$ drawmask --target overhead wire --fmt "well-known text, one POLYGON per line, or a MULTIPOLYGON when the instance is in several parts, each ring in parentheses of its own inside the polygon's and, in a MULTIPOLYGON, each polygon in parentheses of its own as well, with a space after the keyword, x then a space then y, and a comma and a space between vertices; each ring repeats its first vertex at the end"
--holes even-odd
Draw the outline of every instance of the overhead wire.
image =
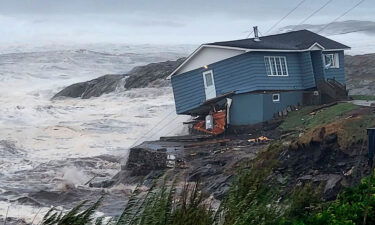
POLYGON ((267 30, 265 34, 267 35, 270 31, 271 31, 285 19, 292 13, 300 7, 306 0, 301 0, 297 5, 284 16, 279 20, 272 26, 267 30))
POLYGON ((334 0, 328 0, 326 3, 312 13, 298 24, 299 25, 303 24, 304 23, 319 12, 332 2, 334 0))
MULTIPOLYGON (((302 5, 306 0, 301 0, 298 4, 272 26, 267 30, 266 35, 271 31, 285 19, 302 5)), ((351 11, 353 10, 365 1, 366 0, 362 0, 336 18, 331 22, 327 24, 321 29, 316 33, 319 33, 325 29, 331 24, 335 22, 346 15, 351 11)), ((144 138, 148 137, 148 136, 153 130, 170 116, 174 111, 173 109, 172 111, 167 114, 164 118, 157 123, 144 135, 137 139, 132 146, 134 146, 139 141, 144 138)), ((305 22, 324 8, 334 0, 329 0, 322 6, 316 10, 306 18, 297 25, 299 25, 303 24, 305 22)), ((162 130, 167 127, 170 123, 168 123, 163 127, 158 131, 162 130)), ((255 31, 251 31, 248 35, 247 38, 249 38, 251 34, 255 31)), ((177 114, 172 120, 176 119, 178 116, 177 114)), ((151 136, 151 137, 156 134, 155 133, 151 136)), ((357 32, 361 31, 363 30, 357 30, 359 31, 357 32)), ((260 34, 263 36, 261 33, 260 34)))
MULTIPOLYGON (((131 148, 135 146, 138 142, 147 138, 151 138, 156 135, 156 134, 162 130, 163 130, 170 125, 173 120, 177 119, 179 115, 175 114, 177 115, 172 119, 157 131, 158 132, 151 133, 151 131, 152 131, 156 128, 172 114, 172 113, 176 111, 174 109, 170 111, 163 119, 158 122, 145 134, 141 136, 137 139, 136 140, 130 147, 131 148), (149 135, 150 133, 152 134, 150 135, 149 135)), ((209 94, 213 92, 212 90, 209 94)))
POLYGON ((331 25, 333 23, 337 21, 343 17, 356 8, 364 2, 366 0, 362 0, 360 1, 346 11, 337 17, 331 22, 327 24, 315 33, 319 33, 321 32, 331 25))

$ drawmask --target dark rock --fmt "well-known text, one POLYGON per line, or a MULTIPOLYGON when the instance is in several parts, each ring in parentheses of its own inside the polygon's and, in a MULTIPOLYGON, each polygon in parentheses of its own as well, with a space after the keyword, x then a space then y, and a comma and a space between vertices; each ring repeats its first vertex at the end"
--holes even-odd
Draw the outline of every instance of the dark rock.
POLYGON ((324 140, 326 144, 333 144, 333 143, 337 142, 337 138, 338 138, 336 133, 332 133, 334 134, 327 135, 324 140))
POLYGON ((362 55, 357 55, 353 56, 345 55, 345 68, 347 83, 347 88, 350 90, 350 94, 359 95, 374 95, 375 91, 375 80, 373 75, 375 74, 375 54, 366 54, 362 55))
POLYGON ((164 79, 178 66, 183 62, 184 58, 182 58, 175 61, 169 61, 157 63, 153 63, 143 66, 136 67, 132 69, 129 73, 120 75, 105 75, 95 79, 88 81, 74 84, 67 87, 62 90, 56 94, 53 98, 54 99, 61 97, 81 98, 86 99, 93 97, 98 97, 104 94, 110 93, 122 88, 124 89, 167 86, 170 83, 164 79))
POLYGON ((155 63, 153 63, 143 66, 136 67, 126 74, 129 78, 128 77, 124 86, 126 89, 137 88, 152 87, 156 86, 156 87, 169 85, 169 82, 165 83, 161 82, 167 78, 186 58, 181 58, 175 61, 170 61, 155 63))
POLYGON ((65 88, 61 91, 56 94, 53 98, 64 97, 80 98, 87 99, 91 97, 96 97, 115 91, 119 86, 120 82, 127 76, 123 75, 105 75, 96 79, 71 85, 65 88))
POLYGON ((211 177, 218 174, 219 172, 209 164, 204 167, 198 168, 192 172, 189 178, 188 179, 189 182, 194 181, 200 181, 205 177, 211 177))
POLYGON ((7 217, 5 222, 4 219, 5 218, 0 218, 0 224, 15 225, 31 225, 28 223, 23 219, 11 217, 7 217))
POLYGON ((91 183, 90 182, 89 187, 101 188, 105 188, 112 187, 114 185, 114 181, 112 180, 106 180, 106 181, 91 183))
POLYGON ((140 147, 136 147, 130 149, 129 157, 126 165, 126 169, 132 171, 131 176, 135 176, 146 175, 152 171, 155 170, 162 170, 167 168, 167 153, 164 149, 162 150, 157 150, 146 148, 140 147))
POLYGON ((24 204, 29 205, 41 207, 39 206, 43 205, 34 199, 30 197, 28 197, 24 196, 26 197, 21 197, 11 201, 12 202, 16 202, 20 204, 24 204))

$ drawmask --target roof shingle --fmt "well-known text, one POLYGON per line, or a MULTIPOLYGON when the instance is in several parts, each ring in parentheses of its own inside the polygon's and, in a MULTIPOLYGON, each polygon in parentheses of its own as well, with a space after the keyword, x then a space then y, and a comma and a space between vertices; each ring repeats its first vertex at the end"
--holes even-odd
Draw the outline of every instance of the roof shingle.
POLYGON ((301 30, 297 31, 293 31, 285 33, 279 34, 260 37, 260 41, 256 41, 252 38, 238 40, 219 42, 209 43, 205 45, 213 45, 231 47, 241 48, 248 49, 263 49, 286 50, 305 50, 312 46, 313 44, 318 43, 326 49, 349 49, 350 47, 310 31, 306 30, 301 30))

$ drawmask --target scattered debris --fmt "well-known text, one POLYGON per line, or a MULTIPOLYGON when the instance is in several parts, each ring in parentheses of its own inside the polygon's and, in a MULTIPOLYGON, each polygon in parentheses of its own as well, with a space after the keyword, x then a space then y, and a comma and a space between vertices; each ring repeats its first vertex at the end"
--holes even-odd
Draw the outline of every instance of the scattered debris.
POLYGON ((249 138, 248 142, 253 143, 266 143, 272 140, 265 136, 259 136, 261 137, 250 139, 249 138))
POLYGON ((222 110, 212 114, 214 127, 212 128, 214 129, 206 129, 208 128, 206 125, 206 121, 201 121, 197 123, 193 126, 193 129, 206 133, 214 135, 218 135, 224 133, 226 125, 226 110, 222 110))

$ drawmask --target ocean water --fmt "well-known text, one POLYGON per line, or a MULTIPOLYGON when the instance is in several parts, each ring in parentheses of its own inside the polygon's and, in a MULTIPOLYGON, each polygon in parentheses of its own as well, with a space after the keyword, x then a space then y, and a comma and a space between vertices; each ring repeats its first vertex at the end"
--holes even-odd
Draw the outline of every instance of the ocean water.
MULTIPOLYGON (((135 66, 156 62, 175 59, 186 56, 193 51, 196 46, 120 45, 116 44, 58 45, 50 45, 41 46, 19 45, 0 46, 0 224, 8 211, 8 217, 12 217, 15 225, 20 221, 37 224, 48 209, 52 206, 68 208, 85 199, 94 200, 104 192, 110 194, 107 198, 110 203, 101 212, 108 216, 124 207, 127 195, 134 187, 121 185, 110 189, 89 188, 84 184, 90 180, 99 181, 111 178, 126 160, 129 147, 136 145, 145 140, 157 139, 161 136, 185 133, 181 123, 190 118, 175 115, 173 97, 171 88, 144 88, 125 91, 120 86, 116 92, 90 99, 74 99, 50 100, 52 96, 67 85, 96 78, 105 74, 123 74, 135 66)), ((375 52, 375 40, 373 36, 360 33, 328 36, 353 48, 345 53, 353 55, 371 53, 375 52)))
MULTIPOLYGON (((79 201, 94 195, 98 196, 103 190, 88 187, 84 184, 95 176, 94 182, 110 178, 120 169, 120 165, 125 162, 129 148, 146 140, 156 139, 164 135, 183 134, 182 122, 189 118, 182 116, 177 116, 174 109, 174 102, 171 88, 142 88, 125 91, 120 86, 116 92, 89 99, 74 99, 50 100, 52 96, 64 87, 71 84, 92 79, 105 74, 122 74, 128 72, 132 67, 149 63, 176 59, 187 55, 190 50, 187 46, 164 46, 89 45, 85 46, 54 46, 26 48, 22 51, 22 46, 10 46, 0 48, 0 220, 8 213, 8 217, 35 223, 39 222, 43 215, 52 205, 70 207, 79 201), (157 129, 150 130, 157 124, 157 129)), ((117 195, 113 199, 123 199, 116 207, 121 208, 131 187, 117 187, 112 190, 104 190, 117 195)))

